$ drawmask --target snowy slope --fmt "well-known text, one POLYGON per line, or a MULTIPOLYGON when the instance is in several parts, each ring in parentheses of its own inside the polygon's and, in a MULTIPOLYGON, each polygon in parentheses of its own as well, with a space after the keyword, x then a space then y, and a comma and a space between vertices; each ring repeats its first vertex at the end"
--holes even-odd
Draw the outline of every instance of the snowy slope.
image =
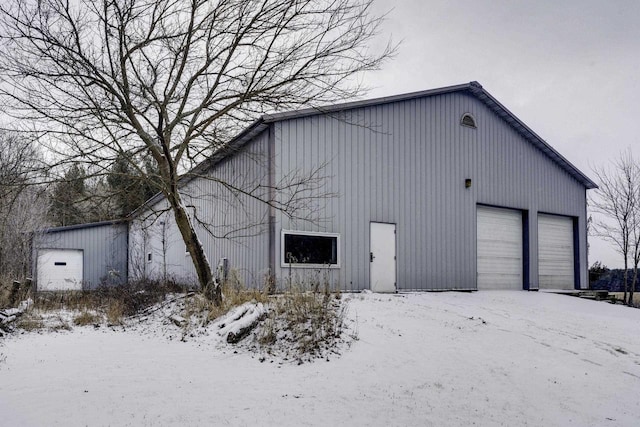
POLYGON ((564 296, 542 293, 488 291, 473 293, 433 293, 390 295, 348 294, 349 319, 359 338, 338 357, 300 365, 275 361, 260 362, 258 357, 219 342, 212 333, 199 335, 186 342, 167 339, 167 333, 153 333, 150 327, 114 332, 107 328, 76 328, 71 332, 8 336, 0 346, 0 426, 205 425, 270 425, 489 426, 635 426, 640 425, 640 310, 564 296))

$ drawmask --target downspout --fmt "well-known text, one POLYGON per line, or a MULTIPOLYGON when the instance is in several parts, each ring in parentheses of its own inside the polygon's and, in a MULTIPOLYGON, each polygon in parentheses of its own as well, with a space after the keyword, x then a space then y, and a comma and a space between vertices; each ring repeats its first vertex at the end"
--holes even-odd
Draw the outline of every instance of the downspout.
POLYGON ((129 283, 129 271, 130 255, 131 257, 129 246, 130 236, 131 226, 130 228, 131 221, 127 220, 125 221, 126 227, 126 239, 125 246, 126 244, 125 250, 126 255, 125 272, 125 282, 122 284, 125 285, 129 283))
POLYGON ((588 189, 585 185, 585 193, 584 214, 585 212, 584 221, 584 228, 585 242, 584 246, 585 254, 585 264, 587 265, 581 267, 580 275, 582 276, 584 272, 587 284, 586 288, 583 285, 582 277, 578 283, 581 289, 591 289, 589 270, 590 265, 589 262, 589 245, 588 238, 589 240, 588 229, 588 223, 589 219, 588 214, 588 195, 587 193, 588 189))
POLYGON ((268 263, 269 267, 268 278, 268 283, 270 287, 269 291, 275 291, 276 273, 276 222, 275 218, 276 212, 272 202, 276 199, 275 188, 275 126, 272 122, 268 128, 267 168, 268 178, 268 189, 269 193, 268 198, 269 202, 268 209, 268 263))

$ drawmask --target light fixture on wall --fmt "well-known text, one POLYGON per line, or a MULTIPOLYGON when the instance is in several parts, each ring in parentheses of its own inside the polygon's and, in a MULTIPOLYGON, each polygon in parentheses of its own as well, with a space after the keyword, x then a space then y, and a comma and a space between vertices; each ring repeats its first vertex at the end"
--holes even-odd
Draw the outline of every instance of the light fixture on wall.
POLYGON ((472 184, 472 180, 470 178, 466 178, 468 179, 465 179, 465 188, 470 188, 472 184))

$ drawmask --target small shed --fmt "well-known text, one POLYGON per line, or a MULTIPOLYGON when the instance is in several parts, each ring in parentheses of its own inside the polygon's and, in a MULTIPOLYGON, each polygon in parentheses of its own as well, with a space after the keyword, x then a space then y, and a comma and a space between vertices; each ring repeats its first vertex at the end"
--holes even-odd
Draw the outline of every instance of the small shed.
POLYGON ((46 229, 34 235, 33 242, 33 268, 36 291, 65 291, 94 289, 102 285, 114 286, 126 283, 128 279, 127 258, 128 224, 123 221, 107 221, 60 227, 46 229))

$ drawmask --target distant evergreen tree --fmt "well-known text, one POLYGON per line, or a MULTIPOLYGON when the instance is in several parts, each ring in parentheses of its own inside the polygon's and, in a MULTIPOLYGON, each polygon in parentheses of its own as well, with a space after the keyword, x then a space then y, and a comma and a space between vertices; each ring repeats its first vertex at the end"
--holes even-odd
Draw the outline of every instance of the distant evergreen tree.
POLYGON ((159 175, 154 167, 152 162, 148 159, 141 161, 143 172, 134 167, 132 163, 132 156, 127 153, 120 153, 112 166, 107 177, 107 182, 110 188, 115 205, 115 216, 119 218, 125 217, 142 204, 157 192, 154 188, 152 182, 153 178, 159 175))
POLYGON ((51 196, 51 206, 49 212, 50 219, 53 224, 59 226, 65 226, 83 223, 88 221, 88 216, 83 208, 82 203, 86 198, 86 187, 85 185, 86 173, 84 169, 81 165, 73 164, 66 172, 62 180, 54 184, 51 196))
POLYGON ((609 268, 605 265, 600 262, 601 261, 596 261, 589 269, 589 283, 593 283, 599 280, 602 276, 608 272, 609 272, 609 268))

